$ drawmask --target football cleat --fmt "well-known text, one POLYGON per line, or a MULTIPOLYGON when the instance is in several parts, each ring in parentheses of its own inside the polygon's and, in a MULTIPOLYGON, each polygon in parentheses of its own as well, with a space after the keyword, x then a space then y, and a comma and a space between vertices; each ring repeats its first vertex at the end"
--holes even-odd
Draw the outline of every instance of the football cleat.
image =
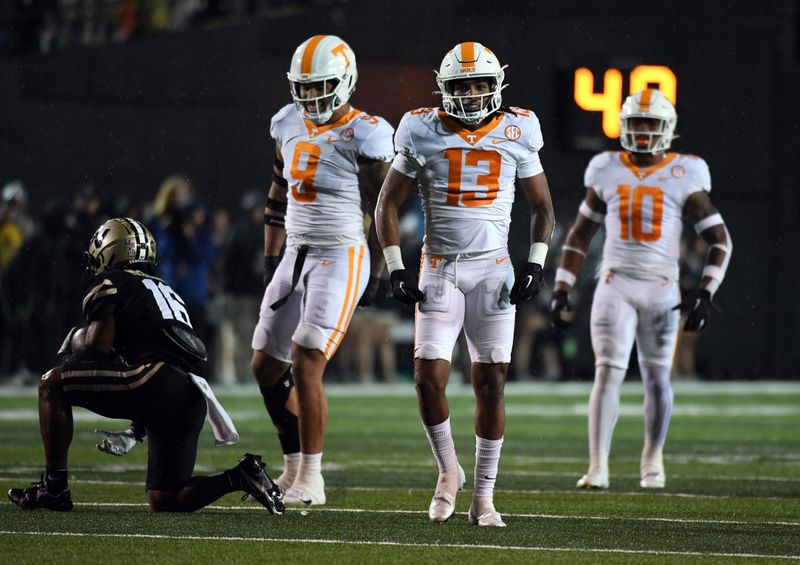
POLYGON ((609 480, 608 471, 598 470, 590 470, 576 482, 576 488, 587 489, 607 489, 609 486, 609 480))
POLYGON ((640 485, 642 488, 657 489, 665 488, 666 477, 663 468, 656 468, 652 467, 650 468, 642 468, 641 475, 640 485))
POLYGON ((66 489, 56 495, 51 494, 47 489, 44 479, 39 482, 33 483, 32 487, 23 489, 19 488, 13 488, 9 490, 7 494, 10 500, 19 507, 25 510, 44 509, 55 511, 69 511, 73 509, 73 503, 70 490, 66 489))
POLYGON ((503 521, 501 515, 496 511, 491 497, 474 497, 468 513, 468 522, 473 525, 495 527, 507 527, 503 521))
POLYGON ((324 489, 324 480, 321 475, 310 482, 303 482, 296 480, 292 486, 286 492, 284 496, 285 503, 289 505, 297 505, 310 506, 314 505, 319 506, 325 505, 326 501, 326 497, 324 489))
POLYGON ((238 475, 241 490, 246 493, 243 499, 249 495, 260 503, 272 514, 282 514, 285 508, 281 490, 271 479, 265 471, 265 466, 260 456, 247 453, 232 470, 234 476, 238 475))
POLYGON ((455 511, 455 502, 457 491, 462 490, 466 482, 466 477, 463 469, 459 463, 456 469, 439 473, 436 489, 429 507, 429 517, 432 522, 437 523, 444 523, 452 516, 455 511))

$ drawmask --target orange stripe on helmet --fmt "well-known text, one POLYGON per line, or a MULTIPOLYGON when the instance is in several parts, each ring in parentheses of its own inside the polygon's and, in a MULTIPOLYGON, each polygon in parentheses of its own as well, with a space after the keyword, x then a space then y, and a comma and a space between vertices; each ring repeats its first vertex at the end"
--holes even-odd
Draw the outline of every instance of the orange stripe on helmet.
POLYGON ((475 42, 465 42, 460 45, 461 57, 461 66, 462 68, 470 66, 474 66, 474 63, 476 59, 475 52, 475 42))
POLYGON ((301 63, 301 74, 306 75, 311 74, 313 56, 315 52, 317 45, 324 39, 325 35, 316 35, 310 39, 304 51, 301 63))
POLYGON ((651 100, 654 90, 649 88, 643 91, 640 100, 640 104, 639 111, 644 112, 648 111, 651 103, 651 100))

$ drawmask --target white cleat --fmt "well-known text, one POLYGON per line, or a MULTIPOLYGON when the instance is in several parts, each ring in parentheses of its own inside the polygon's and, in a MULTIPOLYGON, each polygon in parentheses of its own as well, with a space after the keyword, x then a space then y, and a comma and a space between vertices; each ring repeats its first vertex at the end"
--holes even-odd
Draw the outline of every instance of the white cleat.
POLYGON ((661 489, 665 487, 666 478, 662 467, 661 471, 657 469, 642 470, 640 484, 641 488, 654 489, 661 489))
POLYGON ((445 472, 440 472, 434 496, 429 507, 429 517, 432 522, 439 523, 445 522, 452 516, 455 511, 455 501, 457 491, 463 489, 467 478, 461 465, 457 465, 457 469, 445 472))
POLYGON ((473 525, 495 527, 507 527, 503 521, 501 515, 496 511, 491 497, 475 497, 469 509, 468 518, 469 523, 473 525))
POLYGON ((576 488, 587 489, 607 489, 609 486, 609 477, 607 471, 597 470, 590 470, 576 482, 576 488))
POLYGON ((314 505, 319 506, 325 505, 326 501, 326 497, 324 489, 324 481, 321 475, 315 480, 310 484, 297 481, 288 489, 284 493, 284 504, 289 505, 295 505, 310 506, 314 505))

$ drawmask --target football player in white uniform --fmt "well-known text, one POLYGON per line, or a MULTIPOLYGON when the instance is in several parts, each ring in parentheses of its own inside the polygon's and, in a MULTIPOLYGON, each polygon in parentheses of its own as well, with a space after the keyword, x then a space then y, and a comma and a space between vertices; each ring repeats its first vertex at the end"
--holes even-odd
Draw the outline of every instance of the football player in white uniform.
POLYGON ((394 153, 392 142, 393 129, 384 119, 364 113, 348 103, 357 81, 356 58, 349 45, 336 36, 317 35, 300 44, 294 54, 288 76, 294 103, 284 107, 272 117, 270 133, 276 143, 274 174, 265 211, 265 292, 252 342, 254 352, 252 368, 284 451, 285 467, 277 482, 285 491, 285 503, 325 504, 325 496, 321 462, 328 412, 322 381, 324 368, 340 344, 357 305, 370 305, 378 288, 384 260, 372 228, 368 243, 365 237, 363 208, 370 211, 394 153), (287 251, 279 257, 285 241, 287 251))
POLYGON ((708 165, 699 157, 668 152, 678 118, 672 103, 659 90, 647 89, 627 97, 621 111, 621 144, 625 152, 601 152, 590 161, 585 174, 586 195, 564 246, 551 305, 552 322, 556 327, 565 328, 573 317, 567 296, 587 254, 589 243, 602 224, 606 233, 600 274, 591 311, 591 338, 596 360, 595 380, 589 403, 589 470, 577 483, 578 488, 607 488, 609 484, 608 460, 613 430, 618 416, 620 387, 627 369, 631 350, 636 342, 640 370, 645 389, 645 433, 640 470, 642 488, 664 488, 665 478, 662 454, 673 404, 670 374, 679 320, 679 310, 686 314, 685 331, 702 331, 708 323, 712 298, 724 277, 733 245, 722 218, 708 197, 711 186, 708 165), (710 247, 699 288, 679 304, 678 273, 679 248, 684 214, 694 223, 694 228, 710 247))
POLYGON ((440 473, 428 514, 432 522, 444 522, 454 513, 456 492, 464 485, 464 472, 458 462, 451 434, 449 412, 445 391, 449 376, 452 350, 463 327, 472 359, 471 378, 477 399, 475 484, 468 522, 483 526, 505 526, 501 516, 494 508, 493 495, 505 424, 503 392, 513 339, 515 303, 535 297, 542 284, 542 271, 554 222, 549 188, 538 154, 543 142, 538 119, 531 110, 501 107, 504 71, 492 51, 475 41, 456 45, 444 58, 436 79, 442 95, 442 109, 422 108, 405 113, 395 136, 396 157, 382 187, 376 212, 378 234, 386 258, 394 297, 405 304, 416 304, 415 349, 415 378, 422 420, 440 473), (419 287, 413 274, 404 267, 399 251, 398 208, 416 185, 425 215, 425 235, 419 287), (506 245, 516 181, 529 202, 532 219, 530 227, 531 246, 528 261, 518 270, 516 281, 506 245))

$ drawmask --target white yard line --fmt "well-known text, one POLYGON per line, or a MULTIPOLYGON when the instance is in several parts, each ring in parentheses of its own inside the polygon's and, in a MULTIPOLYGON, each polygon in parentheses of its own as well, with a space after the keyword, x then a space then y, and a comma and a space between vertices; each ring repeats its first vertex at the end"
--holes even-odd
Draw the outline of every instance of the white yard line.
MULTIPOLYGON (((654 517, 627 517, 605 516, 566 515, 523 513, 512 513, 502 512, 503 517, 561 520, 576 520, 574 519, 601 521, 629 521, 692 524, 737 525, 747 526, 758 525, 783 526, 795 526, 800 527, 800 522, 784 521, 756 521, 722 520, 690 519, 654 517)), ((305 511, 312 512, 334 512, 360 514, 391 514, 428 515, 426 510, 389 509, 339 508, 328 506, 322 507, 288 507, 289 512, 305 511)), ((145 503, 113 503, 92 502, 88 503, 75 503, 79 507, 138 507, 145 508, 149 506, 145 503)), ((212 505, 207 509, 230 511, 249 510, 263 512, 263 507, 253 504, 240 506, 212 505)), ((464 513, 455 513, 459 515, 464 513)))
POLYGON ((68 537, 123 538, 207 541, 258 542, 337 545, 410 547, 460 549, 484 549, 535 552, 550 552, 567 553, 571 552, 601 554, 659 555, 670 556, 696 556, 758 558, 800 560, 800 556, 746 553, 730 553, 648 550, 589 548, 547 547, 537 546, 514 546, 482 544, 414 543, 391 541, 320 539, 309 538, 305 539, 272 537, 206 536, 185 536, 154 534, 57 532, 0 530, 0 535, 26 535, 40 537, 44 535, 68 537))

